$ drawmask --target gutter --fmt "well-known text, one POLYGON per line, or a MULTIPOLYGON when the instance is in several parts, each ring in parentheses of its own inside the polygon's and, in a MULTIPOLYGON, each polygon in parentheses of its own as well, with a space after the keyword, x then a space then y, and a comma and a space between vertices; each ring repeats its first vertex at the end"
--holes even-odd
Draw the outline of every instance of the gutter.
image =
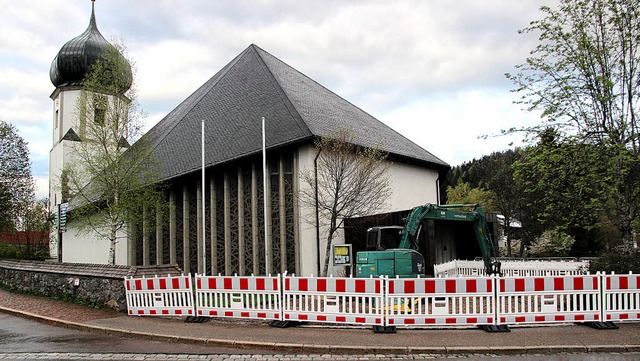
POLYGON ((314 164, 315 198, 315 208, 316 230, 316 247, 317 261, 316 259, 317 265, 317 275, 320 275, 320 240, 319 217, 319 205, 318 182, 318 170, 317 161, 321 153, 321 149, 319 149, 314 159, 314 164))

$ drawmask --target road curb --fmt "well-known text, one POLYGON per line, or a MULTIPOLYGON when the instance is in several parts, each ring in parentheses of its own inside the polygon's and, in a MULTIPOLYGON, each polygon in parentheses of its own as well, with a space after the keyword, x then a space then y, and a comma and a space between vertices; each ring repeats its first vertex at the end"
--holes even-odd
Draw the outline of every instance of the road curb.
POLYGON ((580 353, 635 352, 640 352, 640 345, 562 345, 540 346, 472 346, 412 347, 396 346, 371 348, 362 346, 326 345, 252 341, 204 338, 142 332, 87 324, 63 320, 5 307, 0 306, 0 313, 4 313, 59 327, 114 336, 127 337, 156 341, 195 344, 242 349, 265 349, 294 354, 355 354, 359 355, 374 354, 396 354, 401 355, 410 354, 461 355, 479 354, 502 355, 580 353))

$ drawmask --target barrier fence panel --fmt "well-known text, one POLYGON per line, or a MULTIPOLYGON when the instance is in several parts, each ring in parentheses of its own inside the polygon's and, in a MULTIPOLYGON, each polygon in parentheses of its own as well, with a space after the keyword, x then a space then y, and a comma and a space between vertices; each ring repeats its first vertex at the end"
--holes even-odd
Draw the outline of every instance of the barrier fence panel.
POLYGON ((386 301, 386 323, 390 326, 462 326, 493 325, 495 321, 495 315, 494 278, 486 277, 468 278, 386 279, 387 294, 386 301))
MULTIPOLYGON (((576 275, 588 275, 589 261, 548 261, 542 260, 518 261, 502 260, 501 267, 502 276, 509 277, 538 277, 553 276, 576 275)), ((434 266, 434 273, 436 277, 469 277, 486 276, 485 266, 482 261, 454 260, 434 266)))
POLYGON ((590 263, 587 261, 555 261, 533 260, 531 261, 503 261, 501 264, 502 275, 506 277, 541 277, 554 276, 577 275, 587 275, 590 263))
POLYGON ((281 297, 280 276, 210 276, 196 275, 196 307, 198 316, 215 317, 247 318, 254 319, 281 320, 281 297))
POLYGON ((487 275, 484 269, 484 264, 482 261, 464 260, 453 260, 448 262, 436 265, 434 265, 434 275, 439 278, 443 278, 465 276, 465 277, 470 276, 474 277, 487 275))
POLYGON ((636 321, 640 320, 640 275, 636 274, 620 275, 613 274, 609 275, 603 275, 604 281, 604 317, 603 321, 636 321))
POLYGON ((499 324, 517 324, 540 323, 601 321, 600 275, 572 275, 553 277, 512 277, 500 278, 497 297, 498 306, 499 324))
POLYGON ((124 281, 125 285, 128 315, 153 315, 176 316, 193 316, 195 312, 194 307, 190 275, 175 276, 148 278, 127 278, 126 276, 124 281))
POLYGON ((193 286, 189 275, 148 278, 124 278, 128 315, 163 316, 194 316, 246 318, 271 320, 322 322, 326 323, 406 327, 419 326, 461 326, 535 324, 569 322, 612 321, 640 321, 640 274, 606 275, 602 274, 529 277, 496 277, 421 278, 413 279, 307 277, 283 276, 211 276, 197 275, 193 286))
POLYGON ((283 305, 283 321, 304 321, 346 324, 371 325, 383 325, 383 308, 384 303, 383 288, 383 278, 344 278, 322 277, 306 277, 284 276, 283 305))

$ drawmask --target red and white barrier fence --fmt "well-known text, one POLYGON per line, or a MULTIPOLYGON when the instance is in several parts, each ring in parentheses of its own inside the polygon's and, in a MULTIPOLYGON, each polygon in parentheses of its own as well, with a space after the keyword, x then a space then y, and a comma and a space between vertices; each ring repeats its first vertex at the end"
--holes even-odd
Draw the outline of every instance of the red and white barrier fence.
POLYGON ((480 277, 476 278, 466 278, 446 279, 442 278, 412 279, 386 279, 386 323, 390 326, 460 326, 493 325, 495 321, 494 279, 487 277, 480 277))
POLYGON ((259 277, 251 276, 209 276, 197 275, 195 279, 196 287, 195 295, 197 312, 197 316, 243 318, 273 320, 281 320, 281 309, 280 276, 271 277, 263 276, 259 277))
POLYGON ((601 275, 584 275, 582 276, 534 277, 510 277, 498 279, 499 285, 497 295, 498 311, 498 323, 502 325, 539 323, 577 322, 601 321, 601 294, 600 289, 601 275))
POLYGON ((605 275, 604 288, 604 316, 603 321, 636 321, 640 320, 640 275, 635 274, 621 275, 612 274, 610 275, 605 275))
POLYGON ((129 315, 226 317, 289 321, 303 321, 342 324, 408 327, 419 326, 461 326, 539 324, 570 322, 640 321, 640 275, 597 274, 536 277, 482 277, 395 279, 381 278, 354 278, 275 276, 195 276, 195 288, 189 276, 142 278, 124 278, 129 315))
POLYGON ((384 322, 384 312, 383 279, 365 278, 302 277, 296 277, 284 276, 283 303, 283 321, 306 321, 344 324, 377 325, 382 326, 384 322))
POLYGON ((193 295, 191 287, 191 275, 174 276, 147 278, 127 278, 126 276, 124 281, 125 285, 128 313, 130 315, 145 315, 154 316, 158 315, 167 316, 193 316, 195 313, 193 301, 193 295))

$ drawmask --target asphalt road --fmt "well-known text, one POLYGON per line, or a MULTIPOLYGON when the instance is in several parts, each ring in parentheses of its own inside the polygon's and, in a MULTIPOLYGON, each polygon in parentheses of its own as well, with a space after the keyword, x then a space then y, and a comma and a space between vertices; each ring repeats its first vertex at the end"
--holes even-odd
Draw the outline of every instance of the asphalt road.
POLYGON ((252 349, 247 350, 199 345, 152 341, 90 333, 53 326, 18 317, 0 313, 0 360, 170 360, 226 360, 239 361, 243 360, 258 361, 315 360, 428 360, 437 358, 462 359, 472 361, 484 361, 495 359, 502 361, 630 361, 640 359, 640 353, 578 354, 526 355, 503 356, 489 355, 465 355, 451 356, 420 354, 408 355, 288 355, 279 354, 271 350, 252 349))
MULTIPOLYGON (((170 354, 239 354, 247 351, 231 348, 175 343, 167 343, 83 332, 49 325, 6 314, 0 313, 0 353, 137 353, 170 354)), ((261 353, 274 353, 268 350, 255 350, 261 353)))

